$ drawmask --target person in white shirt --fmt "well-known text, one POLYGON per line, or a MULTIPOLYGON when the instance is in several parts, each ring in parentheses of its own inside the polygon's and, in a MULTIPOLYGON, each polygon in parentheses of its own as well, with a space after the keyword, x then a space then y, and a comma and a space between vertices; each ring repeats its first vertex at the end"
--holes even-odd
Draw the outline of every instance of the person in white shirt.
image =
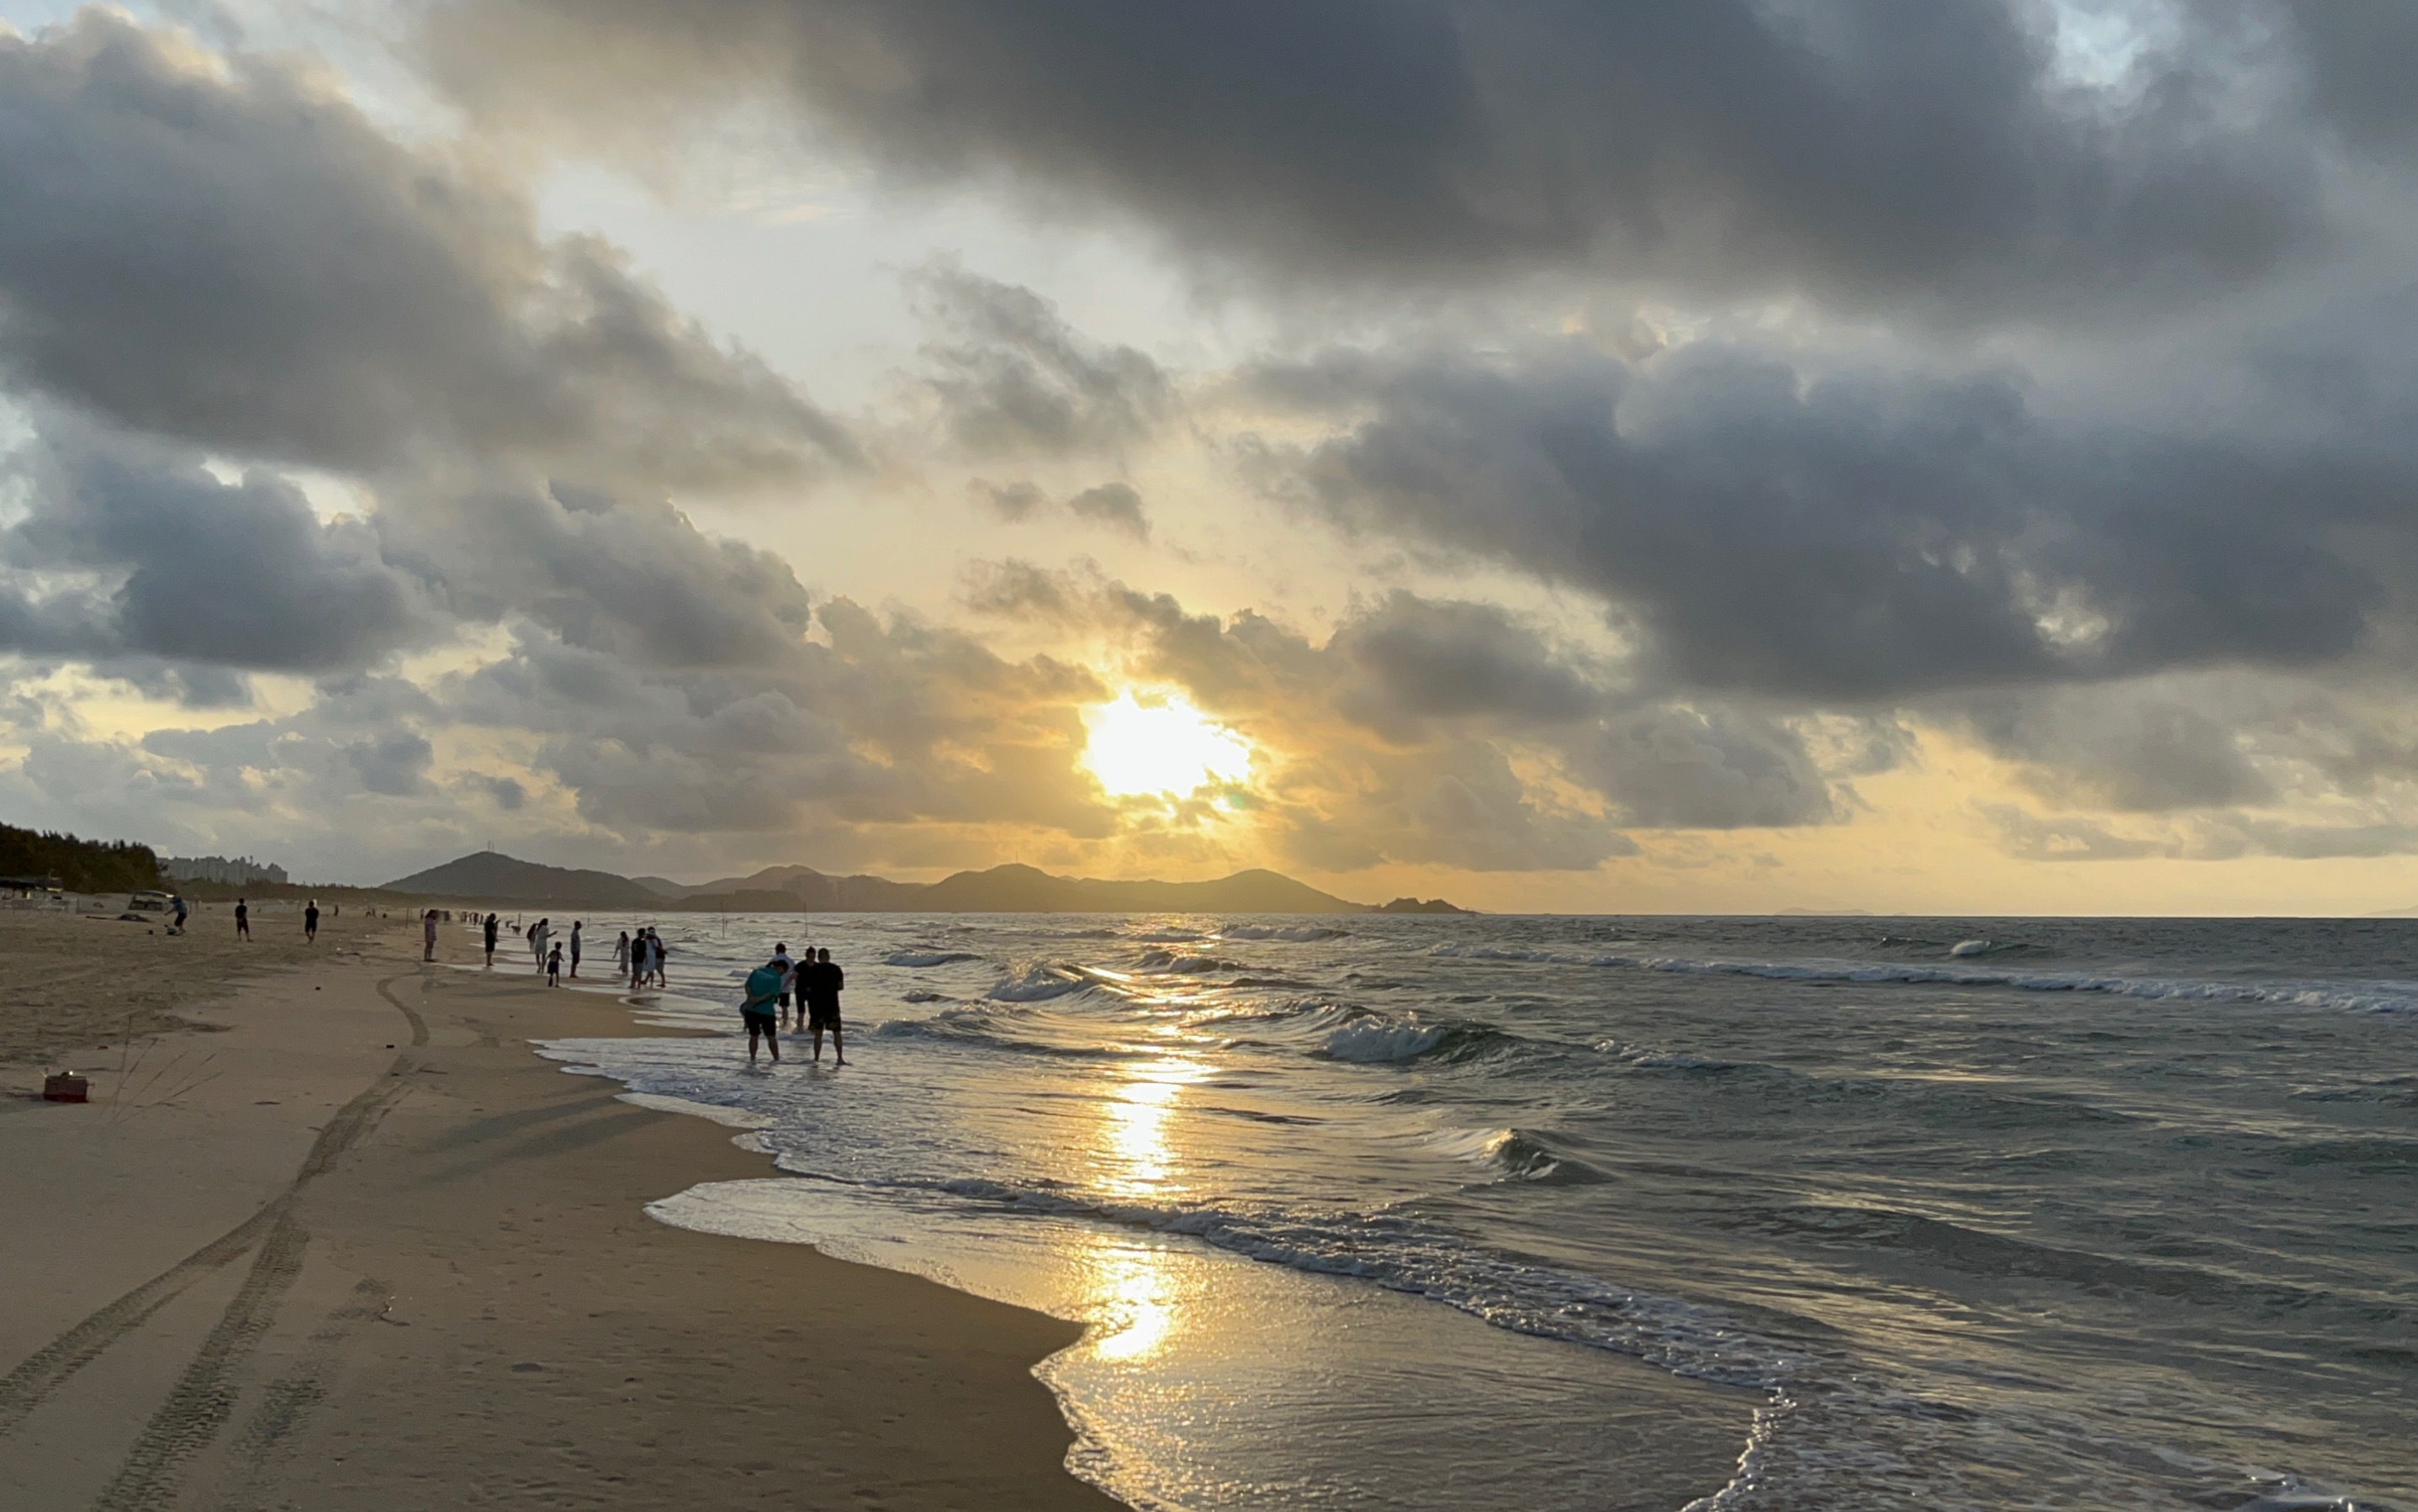
POLYGON ((777 969, 782 974, 777 1001, 780 1018, 784 1028, 802 1027, 803 1004, 797 1010, 797 1019, 792 1018, 792 990, 795 985, 796 965, 789 955, 785 942, 779 942, 767 964, 768 968, 777 969))

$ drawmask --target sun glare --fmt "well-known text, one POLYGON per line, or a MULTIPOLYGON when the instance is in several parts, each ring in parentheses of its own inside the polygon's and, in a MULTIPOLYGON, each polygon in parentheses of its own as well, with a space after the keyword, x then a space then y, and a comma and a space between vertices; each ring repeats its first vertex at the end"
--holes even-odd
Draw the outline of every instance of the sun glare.
POLYGON ((1086 709, 1083 717, 1089 733, 1084 760, 1108 794, 1118 797, 1155 795, 1187 796, 1205 785, 1245 781, 1250 773, 1251 749, 1239 734, 1211 721, 1181 697, 1171 696, 1144 704, 1129 689, 1114 702, 1086 709))

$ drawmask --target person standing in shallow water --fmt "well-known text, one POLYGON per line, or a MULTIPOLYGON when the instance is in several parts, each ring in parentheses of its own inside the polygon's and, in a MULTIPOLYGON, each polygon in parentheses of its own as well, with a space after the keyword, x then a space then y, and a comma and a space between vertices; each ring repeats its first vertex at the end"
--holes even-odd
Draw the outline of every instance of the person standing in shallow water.
POLYGON ((527 938, 532 952, 535 969, 542 971, 544 966, 549 939, 551 934, 550 918, 543 917, 530 926, 527 938))
POLYGON ((777 1040, 779 1022, 773 1009, 787 975, 780 961, 773 960, 749 973, 744 985, 741 1013, 748 1039, 748 1054, 751 1066, 757 1061, 758 1037, 770 1050, 772 1061, 777 1064, 781 1059, 777 1040))
POLYGON ((777 942, 772 960, 785 973, 776 1000, 783 1029, 802 1028, 803 1016, 802 1001, 793 1019, 791 1010, 796 963, 790 958, 785 942, 777 942))
POLYGON ((307 903, 304 914, 304 924, 306 943, 314 942, 319 922, 320 911, 314 899, 307 903))
POLYGON ((499 915, 491 911, 484 919, 482 927, 486 969, 491 970, 493 967, 493 958, 497 946, 499 931, 499 915))
POLYGON ((813 1038, 813 1061, 819 1062, 823 1031, 828 1030, 832 1035, 835 1065, 846 1065, 842 1034, 840 996, 845 985, 843 970, 831 962, 829 948, 819 948, 813 967, 801 969, 799 976, 807 997, 808 1027, 813 1038))
POLYGON ((238 897, 234 914, 236 931, 238 939, 248 940, 252 938, 250 924, 248 905, 245 899, 238 897))
POLYGON ((577 978, 579 966, 582 956, 582 939, 583 922, 575 920, 569 935, 568 946, 569 976, 574 979, 577 978))
POLYGON ((616 947, 615 959, 617 971, 625 974, 629 971, 631 941, 629 932, 625 930, 620 932, 616 947))

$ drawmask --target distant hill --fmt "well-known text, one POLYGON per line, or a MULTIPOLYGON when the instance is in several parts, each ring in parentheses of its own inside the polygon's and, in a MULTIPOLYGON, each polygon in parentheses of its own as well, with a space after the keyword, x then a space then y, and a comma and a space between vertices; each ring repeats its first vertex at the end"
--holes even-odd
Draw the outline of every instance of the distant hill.
POLYGON ((1020 863, 956 873, 935 883, 910 883, 866 875, 834 877, 802 865, 777 866, 687 887, 654 878, 633 879, 597 871, 571 871, 482 851, 385 885, 388 891, 475 899, 586 903, 603 907, 734 912, 1181 912, 1264 913, 1461 912, 1447 902, 1398 899, 1380 909, 1334 896, 1272 871, 1255 869, 1210 881, 1111 880, 1058 877, 1020 863))
POLYGON ((604 871, 561 868, 523 861, 496 852, 476 852, 382 885, 386 892, 471 900, 562 903, 634 909, 661 906, 663 898, 636 881, 604 871))
POLYGON ((38 880, 54 877, 65 890, 86 893, 148 890, 161 886, 158 857, 150 848, 130 841, 87 841, 69 833, 40 832, 0 824, 0 877, 38 880))
POLYGON ((930 884, 906 883, 871 876, 832 877, 803 866, 770 867, 752 876, 703 884, 676 905, 683 909, 760 910, 767 896, 788 898, 788 906, 811 912, 906 911, 965 912, 1113 912, 1148 911, 1336 913, 1370 911, 1365 908, 1267 870, 1250 870, 1212 881, 1110 880, 1059 877, 1013 863, 983 871, 960 872, 930 884))

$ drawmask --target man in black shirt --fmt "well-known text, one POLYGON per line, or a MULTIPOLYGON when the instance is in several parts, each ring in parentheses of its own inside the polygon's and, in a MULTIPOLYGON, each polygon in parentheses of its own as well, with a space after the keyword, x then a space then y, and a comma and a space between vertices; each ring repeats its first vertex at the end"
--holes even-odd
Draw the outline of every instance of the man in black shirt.
POLYGON ((802 964, 798 972, 799 984, 806 1000, 809 1030, 813 1038, 813 1060, 819 1062, 822 1036, 827 1028, 832 1036, 836 1065, 847 1065, 842 1040, 842 1022, 839 994, 845 987, 844 971, 831 961, 828 948, 818 949, 812 965, 802 964))

